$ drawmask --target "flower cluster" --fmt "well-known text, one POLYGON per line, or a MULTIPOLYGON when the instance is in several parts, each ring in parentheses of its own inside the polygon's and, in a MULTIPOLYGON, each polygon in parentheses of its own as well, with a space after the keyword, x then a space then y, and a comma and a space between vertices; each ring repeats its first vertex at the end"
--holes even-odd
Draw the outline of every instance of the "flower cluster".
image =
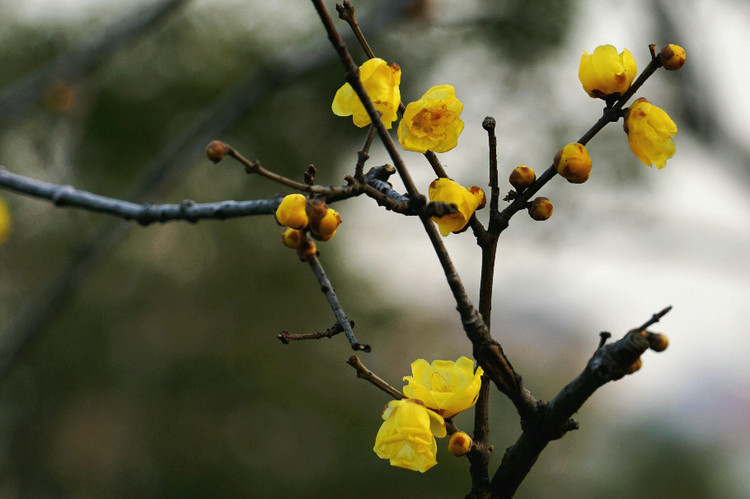
MULTIPOLYGON (((481 385, 482 367, 474 368, 474 362, 464 356, 455 361, 436 360, 431 364, 421 358, 411 364, 412 375, 403 378, 408 384, 403 387, 403 393, 410 398, 391 402, 386 407, 382 416, 384 422, 377 433, 373 450, 383 459, 389 459, 391 465, 422 472, 437 464, 436 457, 437 447, 435 439, 446 436, 444 418, 450 418, 474 405, 481 385)), ((449 447, 453 455, 465 455, 471 447, 471 438, 462 432, 460 438, 452 439, 449 447)))
MULTIPOLYGON (((458 138, 464 128, 464 124, 460 117, 464 105, 455 97, 455 89, 449 85, 438 85, 431 88, 418 100, 407 105, 397 131, 398 137, 403 149, 424 153, 430 151, 443 153, 456 147, 458 138)), ((383 123, 389 130, 397 117, 397 112, 401 102, 400 88, 401 68, 394 63, 388 63, 382 59, 373 58, 362 64, 359 69, 360 79, 376 110, 380 112, 383 123)), ((371 123, 371 119, 359 98, 350 84, 346 83, 336 91, 332 105, 332 111, 339 116, 352 116, 354 124, 359 127, 363 127, 371 123)))
MULTIPOLYGON (((677 133, 677 127, 665 112, 644 98, 639 98, 626 110, 624 128, 627 134, 630 147, 635 156, 645 164, 662 168, 666 165, 666 160, 673 156, 676 150, 672 137, 677 133)), ((611 45, 604 45, 596 48, 592 54, 583 53, 579 67, 579 78, 584 89, 591 97, 605 99, 622 96, 630 87, 637 71, 635 60, 627 49, 620 53, 611 45)), ((679 69, 685 64, 686 54, 683 48, 674 44, 669 44, 658 54, 658 60, 664 68, 674 71, 679 69)), ((568 181, 575 182, 569 176, 568 181)))
POLYGON ((317 198, 309 199, 301 194, 290 194, 283 198, 276 211, 276 217, 278 222, 286 227, 282 233, 282 242, 287 246, 297 250, 299 256, 304 259, 316 254, 316 247, 314 241, 309 240, 306 236, 307 231, 317 240, 326 241, 331 239, 342 221, 337 211, 328 207, 323 199, 317 198))

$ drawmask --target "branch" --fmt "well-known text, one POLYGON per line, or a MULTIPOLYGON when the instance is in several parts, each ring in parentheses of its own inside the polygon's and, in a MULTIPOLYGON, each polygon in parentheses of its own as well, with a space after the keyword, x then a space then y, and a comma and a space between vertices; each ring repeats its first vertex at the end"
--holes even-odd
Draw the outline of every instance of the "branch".
POLYGON ((280 197, 258 200, 239 201, 228 200, 210 203, 197 203, 191 200, 185 200, 178 204, 140 204, 108 197, 77 189, 69 185, 60 185, 33 179, 9 172, 0 165, 0 186, 9 190, 52 202, 59 207, 74 207, 111 215, 128 220, 133 220, 144 226, 157 222, 165 222, 177 220, 189 221, 194 223, 202 219, 213 219, 220 220, 245 216, 273 214, 281 201, 280 197))
POLYGON ((312 255, 306 259, 321 286, 321 291, 324 293, 339 324, 350 343, 353 350, 360 350, 368 352, 372 349, 369 345, 360 343, 356 338, 352 330, 352 322, 347 317, 340 303, 333 287, 316 255, 312 255))
MULTIPOLYGON (((597 389, 608 382, 618 380, 636 370, 641 355, 650 347, 655 350, 660 351, 649 334, 640 327, 627 332, 619 341, 601 346, 595 352, 580 375, 566 386, 548 403, 540 406, 536 414, 530 418, 522 419, 523 432, 514 445, 507 449, 500 466, 491 481, 492 497, 502 499, 511 498, 528 473, 542 451, 550 441, 561 438, 567 432, 578 428, 578 423, 571 418, 597 389)), ((671 307, 667 307, 645 323, 649 325, 668 313, 671 307)))

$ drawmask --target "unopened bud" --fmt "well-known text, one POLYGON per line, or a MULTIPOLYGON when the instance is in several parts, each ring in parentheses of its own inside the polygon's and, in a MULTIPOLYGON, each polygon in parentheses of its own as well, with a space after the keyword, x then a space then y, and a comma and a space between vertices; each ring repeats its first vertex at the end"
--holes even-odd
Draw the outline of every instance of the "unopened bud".
POLYGON ((471 449, 473 442, 471 437, 466 433, 462 431, 457 431, 451 435, 448 444, 449 451, 453 456, 460 457, 466 455, 471 449))
POLYGON ((667 337, 660 333, 647 333, 647 338, 649 343, 649 347, 653 350, 657 352, 664 351, 667 347, 669 342, 667 337))
POLYGON ((518 165, 511 173, 509 177, 509 182, 517 191, 525 188, 532 184, 537 179, 534 171, 531 167, 523 165, 518 165))
POLYGON ((476 210, 480 210, 485 207, 486 203, 486 197, 484 191, 480 187, 476 186, 471 186, 467 189, 476 197, 478 204, 476 210))
POLYGON ((218 140, 214 140, 207 145, 206 150, 206 154, 209 160, 210 160, 214 163, 217 163, 223 160, 230 148, 224 143, 218 140))
POLYGON ((553 206, 549 199, 545 197, 536 197, 531 203, 528 208, 528 212, 532 219, 539 221, 543 221, 549 219, 553 212, 553 206))
POLYGON ((554 159, 554 165, 559 175, 565 178, 571 183, 583 183, 588 179, 592 166, 592 161, 585 147, 579 143, 569 143, 560 150, 556 155, 554 159))
POLYGON ((314 238, 323 241, 327 241, 331 239, 335 233, 338 227, 342 222, 341 218, 338 212, 331 208, 327 208, 325 215, 316 223, 310 223, 311 233, 314 238))
POLYGON ((686 60, 686 52, 681 46, 673 44, 669 44, 662 49, 660 56, 663 67, 668 70, 675 71, 680 69, 684 64, 686 60))
POLYGON ((276 218, 279 223, 294 229, 301 230, 307 226, 309 221, 306 211, 307 198, 303 195, 298 193, 285 196, 276 210, 276 218))
POLYGON ((290 248, 295 249, 299 248, 305 238, 304 233, 299 230, 286 227, 282 234, 281 238, 284 245, 290 248))
POLYGON ((311 225, 317 225, 325 216, 328 210, 328 208, 324 200, 320 198, 313 198, 308 200, 305 209, 311 225))

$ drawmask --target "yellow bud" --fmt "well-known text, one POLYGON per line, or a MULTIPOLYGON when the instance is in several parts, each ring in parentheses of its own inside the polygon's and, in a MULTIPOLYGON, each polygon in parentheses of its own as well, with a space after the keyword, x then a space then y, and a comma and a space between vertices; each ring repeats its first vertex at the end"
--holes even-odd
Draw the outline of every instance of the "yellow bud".
POLYGON ((511 173, 509 177, 509 182, 515 189, 520 190, 529 186, 537 179, 534 171, 531 167, 523 165, 519 165, 511 173))
POLYGON ((582 144, 576 143, 569 143, 560 150, 556 155, 554 159, 554 165, 559 175, 565 178, 571 183, 584 183, 589 177, 592 166, 592 161, 586 149, 582 144))
POLYGON ((532 219, 539 221, 543 221, 549 219, 553 212, 553 206, 549 199, 545 197, 536 197, 531 203, 528 208, 528 212, 532 219))
POLYGON ((663 67, 668 70, 675 71, 680 69, 684 64, 686 60, 686 52, 681 46, 673 44, 669 44, 662 49, 660 56, 663 67))
POLYGON ((658 333, 648 333, 647 338, 651 349, 657 352, 664 351, 667 347, 669 342, 667 337, 665 335, 658 333))
POLYGON ((207 145, 206 150, 206 154, 209 160, 215 163, 217 163, 223 160, 228 151, 228 146, 224 143, 218 140, 214 140, 207 145))
POLYGON ((301 230, 307 226, 309 221, 306 211, 307 198, 301 194, 291 194, 284 197, 276 211, 276 218, 279 223, 294 229, 301 230))
POLYGON ((311 228, 311 232, 314 238, 323 241, 327 241, 331 239, 335 233, 338 227, 343 222, 338 212, 331 208, 327 208, 325 215, 315 223, 311 222, 310 226, 311 228))
POLYGON ((320 198, 314 198, 309 200, 308 199, 305 209, 308 218, 311 225, 317 225, 325 216, 328 210, 328 208, 324 200, 320 198))
POLYGON ((484 208, 486 204, 486 197, 484 191, 480 187, 476 186, 470 186, 468 189, 470 193, 474 195, 477 200, 478 205, 476 209, 480 210, 484 208))
POLYGON ((290 248, 295 249, 299 248, 305 238, 304 234, 302 231, 286 227, 282 234, 282 241, 284 245, 290 248))
POLYGON ((457 431, 451 435, 448 444, 449 451, 453 456, 460 457, 466 455, 471 449, 473 442, 471 437, 466 433, 462 431, 457 431))

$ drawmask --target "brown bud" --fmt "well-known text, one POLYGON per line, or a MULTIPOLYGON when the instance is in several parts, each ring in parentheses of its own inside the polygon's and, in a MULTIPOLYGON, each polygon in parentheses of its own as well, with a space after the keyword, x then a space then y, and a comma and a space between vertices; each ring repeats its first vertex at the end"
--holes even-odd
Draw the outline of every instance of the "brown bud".
POLYGON ((625 374, 631 374, 641 369, 642 365, 642 361, 639 357, 634 363, 629 366, 625 374))
POLYGON ((531 203, 528 208, 528 212, 532 219, 539 221, 543 221, 549 219, 553 212, 553 206, 549 199, 545 197, 536 197, 531 203))
POLYGON ((651 333, 647 333, 647 338, 649 343, 649 347, 653 350, 657 352, 664 351, 667 347, 669 342, 667 337, 665 335, 658 333, 651 333))
POLYGON ((229 146, 221 141, 215 140, 207 144, 206 150, 206 154, 209 160, 210 160, 214 163, 217 163, 223 160, 229 150, 229 146))

